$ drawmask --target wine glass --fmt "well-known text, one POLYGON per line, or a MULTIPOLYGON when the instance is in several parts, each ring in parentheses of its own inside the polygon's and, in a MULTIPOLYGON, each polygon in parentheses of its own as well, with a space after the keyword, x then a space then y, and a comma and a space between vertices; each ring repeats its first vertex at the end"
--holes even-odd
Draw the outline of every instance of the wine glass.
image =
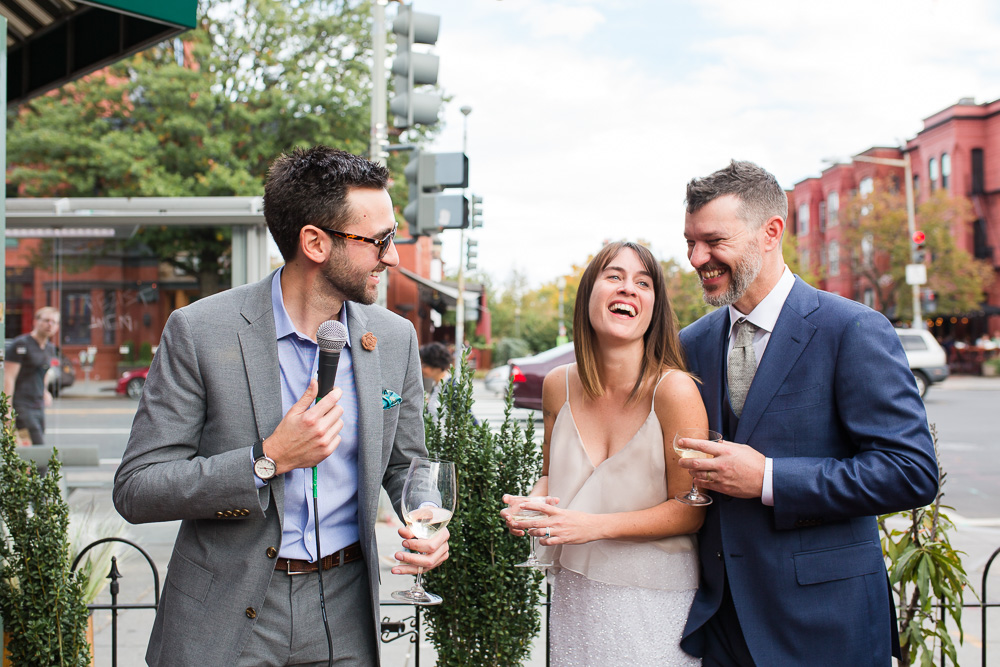
MULTIPOLYGON (((684 448, 678 445, 678 440, 684 438, 707 440, 715 442, 722 442, 722 435, 716 431, 700 428, 681 428, 676 433, 673 440, 673 448, 681 458, 713 458, 713 455, 696 450, 684 448)), ((701 492, 692 478, 692 487, 688 493, 674 497, 680 502, 694 506, 707 506, 713 502, 711 497, 701 492)))
MULTIPOLYGON (((433 458, 416 457, 411 461, 402 492, 401 505, 405 522, 417 539, 429 539, 446 526, 452 517, 457 505, 457 483, 454 462, 433 458)), ((442 597, 426 592, 422 586, 423 567, 419 569, 413 585, 409 590, 392 592, 392 597, 397 600, 418 605, 436 605, 442 602, 442 597)))
MULTIPOLYGON (((526 521, 539 518, 543 518, 547 516, 545 512, 538 510, 525 509, 524 505, 529 502, 548 504, 545 496, 528 496, 520 499, 520 503, 516 508, 511 516, 516 521, 526 521)), ((529 536, 530 542, 530 550, 527 560, 521 563, 515 564, 515 567, 528 567, 543 568, 551 566, 552 563, 543 562, 537 556, 536 550, 537 538, 531 534, 526 529, 525 533, 529 536)))

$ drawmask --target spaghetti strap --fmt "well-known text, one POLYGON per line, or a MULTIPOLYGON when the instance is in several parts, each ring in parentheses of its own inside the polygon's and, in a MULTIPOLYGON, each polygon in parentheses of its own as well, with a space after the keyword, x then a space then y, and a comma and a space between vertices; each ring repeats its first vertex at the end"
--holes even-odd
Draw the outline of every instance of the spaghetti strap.
POLYGON ((651 410, 655 408, 655 394, 657 389, 659 385, 669 374, 673 372, 674 368, 664 373, 658 381, 654 388, 651 410))
MULTIPOLYGON (((566 366, 565 374, 566 396, 565 403, 569 403, 570 398, 569 397, 569 363, 566 366)), ((654 392, 655 394, 655 389, 654 392)))

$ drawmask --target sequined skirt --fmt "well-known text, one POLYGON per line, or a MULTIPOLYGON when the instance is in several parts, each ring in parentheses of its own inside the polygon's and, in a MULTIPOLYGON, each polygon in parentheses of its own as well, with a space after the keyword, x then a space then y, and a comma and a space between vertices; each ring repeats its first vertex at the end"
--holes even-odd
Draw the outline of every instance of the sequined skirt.
POLYGON ((696 590, 667 591, 615 585, 594 581, 572 571, 561 569, 552 579, 552 605, 550 621, 551 662, 554 667, 604 667, 613 666, 698 667, 702 661, 684 652, 678 645, 696 590))

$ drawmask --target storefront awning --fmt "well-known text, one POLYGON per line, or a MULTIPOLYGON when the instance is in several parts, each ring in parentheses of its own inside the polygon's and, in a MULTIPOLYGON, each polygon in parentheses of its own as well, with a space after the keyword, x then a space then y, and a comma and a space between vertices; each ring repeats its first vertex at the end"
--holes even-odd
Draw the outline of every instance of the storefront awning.
POLYGON ((197 23, 197 0, 0 0, 0 14, 7 19, 7 106, 18 104, 195 27, 197 23))
MULTIPOLYGON (((417 283, 421 300, 440 312, 455 308, 457 304, 458 294, 458 288, 428 279, 402 267, 395 267, 399 272, 417 283)), ((478 321, 480 293, 474 291, 464 290, 465 316, 466 321, 478 321)))

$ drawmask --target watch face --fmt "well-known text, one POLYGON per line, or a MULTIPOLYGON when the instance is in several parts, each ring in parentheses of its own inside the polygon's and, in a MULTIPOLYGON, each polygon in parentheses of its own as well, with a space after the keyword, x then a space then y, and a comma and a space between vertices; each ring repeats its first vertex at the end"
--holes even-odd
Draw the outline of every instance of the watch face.
POLYGON ((254 461, 254 470, 256 475, 263 480, 267 480, 273 477, 276 471, 275 463, 271 460, 265 457, 263 457, 254 461))

